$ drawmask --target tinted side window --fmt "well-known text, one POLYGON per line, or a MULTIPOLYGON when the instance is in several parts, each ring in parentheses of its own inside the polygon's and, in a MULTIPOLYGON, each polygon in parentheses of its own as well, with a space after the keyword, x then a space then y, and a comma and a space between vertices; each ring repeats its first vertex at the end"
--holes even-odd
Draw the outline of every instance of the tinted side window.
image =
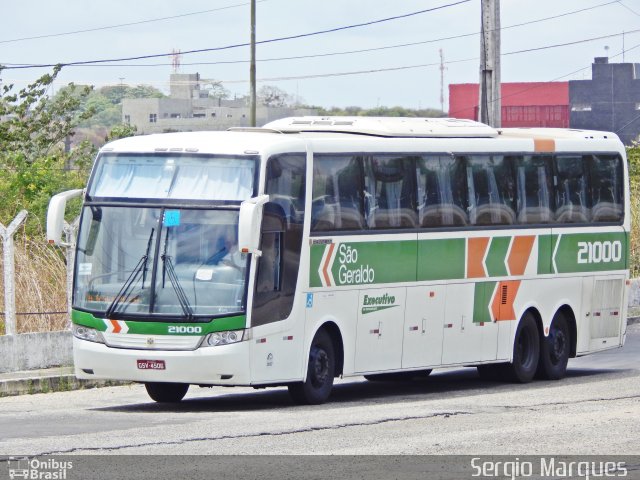
POLYGON ((368 227, 374 229, 403 228, 415 228, 417 223, 416 189, 414 159, 409 157, 374 156, 364 158, 364 188, 365 214, 368 227))
POLYGON ((294 223, 302 225, 304 218, 305 192, 306 187, 305 182, 306 175, 305 168, 305 159, 304 155, 282 155, 271 158, 267 166, 265 192, 270 196, 270 202, 276 203, 282 207, 288 224, 294 223))
POLYGON ((622 161, 619 156, 609 155, 595 155, 590 158, 591 200, 592 210, 591 208, 592 221, 597 222, 618 222, 622 220, 623 216, 623 174, 622 161))
POLYGON ((332 155, 330 156, 316 156, 314 160, 313 200, 312 211, 312 231, 357 230, 364 228, 364 205, 361 167, 358 157, 332 155))
POLYGON ((466 172, 463 159, 449 156, 426 156, 418 159, 416 167, 418 182, 419 218, 421 227, 462 226, 468 224, 466 191, 467 193, 466 172))
POLYGON ((517 221, 521 224, 530 224, 549 223, 553 222, 555 207, 553 195, 551 156, 527 156, 514 157, 517 189, 517 221))
POLYGON ((516 218, 515 209, 515 185, 512 168, 512 163, 506 157, 499 155, 475 155, 466 157, 467 164, 466 171, 469 205, 469 215, 470 223, 476 225, 502 225, 515 223, 516 218))
POLYGON ((589 221, 591 214, 590 209, 591 205, 588 187, 587 173, 584 165, 583 156, 579 155, 556 156, 556 206, 555 219, 557 223, 583 223, 589 221))

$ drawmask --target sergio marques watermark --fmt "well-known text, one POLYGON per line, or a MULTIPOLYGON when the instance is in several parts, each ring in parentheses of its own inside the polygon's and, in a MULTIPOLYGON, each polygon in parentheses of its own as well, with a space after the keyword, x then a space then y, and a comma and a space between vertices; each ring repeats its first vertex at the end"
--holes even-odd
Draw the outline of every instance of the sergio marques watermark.
POLYGON ((480 457, 473 457, 471 461, 472 477, 483 478, 495 478, 515 480, 521 478, 538 478, 561 479, 590 480, 627 477, 628 473, 626 462, 622 461, 574 460, 561 459, 551 457, 541 457, 533 461, 527 460, 522 460, 518 457, 508 460, 484 460, 480 457))

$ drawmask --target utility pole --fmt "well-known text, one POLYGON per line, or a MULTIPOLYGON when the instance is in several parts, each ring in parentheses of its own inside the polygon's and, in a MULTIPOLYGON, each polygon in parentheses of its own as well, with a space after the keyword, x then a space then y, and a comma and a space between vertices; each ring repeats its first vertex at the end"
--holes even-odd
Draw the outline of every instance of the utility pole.
POLYGON ((444 73, 445 69, 443 49, 439 49, 440 59, 440 95, 441 111, 444 112, 444 73))
POLYGON ((501 100, 500 77, 500 0, 481 0, 481 29, 480 62, 479 103, 479 121, 495 128, 501 127, 501 100))
POLYGON ((256 35, 255 37, 256 29, 256 0, 251 0, 251 11, 250 44, 250 122, 250 126, 255 127, 256 125, 256 104, 257 100, 256 89, 256 35))

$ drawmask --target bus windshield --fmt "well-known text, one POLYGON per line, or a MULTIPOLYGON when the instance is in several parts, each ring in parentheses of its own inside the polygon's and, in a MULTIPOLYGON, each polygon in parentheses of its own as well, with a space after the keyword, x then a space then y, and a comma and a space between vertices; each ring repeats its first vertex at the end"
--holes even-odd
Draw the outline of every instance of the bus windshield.
POLYGON ((236 158, 232 157, 179 154, 102 154, 98 159, 93 178, 88 193, 89 198, 111 198, 160 199, 241 201, 250 198, 253 192, 256 166, 256 159, 252 157, 236 158))
POLYGON ((247 257, 238 251, 237 239, 238 209, 215 209, 96 206, 85 206, 79 231, 74 294, 74 307, 110 318, 137 317, 141 319, 167 317, 189 320, 204 316, 208 319, 217 316, 243 313, 245 309, 245 293, 247 257))

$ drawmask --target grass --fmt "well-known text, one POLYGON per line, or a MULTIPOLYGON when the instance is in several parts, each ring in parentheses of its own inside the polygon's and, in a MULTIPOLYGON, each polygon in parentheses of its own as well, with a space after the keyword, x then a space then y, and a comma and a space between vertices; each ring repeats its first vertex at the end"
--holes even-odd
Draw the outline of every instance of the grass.
MULTIPOLYGON (((68 317, 67 313, 45 313, 49 312, 67 312, 66 283, 66 265, 64 259, 59 250, 48 245, 41 240, 35 241, 28 238, 22 230, 15 235, 16 313, 38 313, 29 315, 17 315, 16 328, 18 333, 57 331, 67 329, 68 317)), ((0 308, 4 313, 4 277, 0 275, 0 308)), ((5 321, 3 317, 0 321, 0 334, 5 333, 5 321)), ((0 271, 3 271, 2 257, 0 253, 0 271)))

